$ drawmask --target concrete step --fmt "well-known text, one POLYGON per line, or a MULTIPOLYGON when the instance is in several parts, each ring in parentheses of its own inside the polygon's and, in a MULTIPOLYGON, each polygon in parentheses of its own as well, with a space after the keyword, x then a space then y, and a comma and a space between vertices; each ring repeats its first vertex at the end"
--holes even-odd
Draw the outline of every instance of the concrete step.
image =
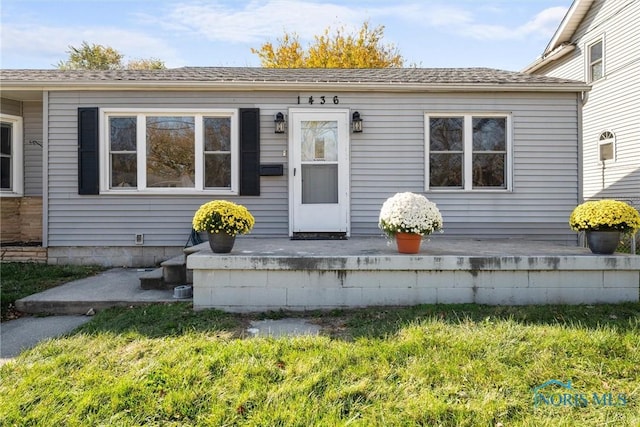
POLYGON ((193 271, 186 268, 186 257, 191 254, 209 248, 208 242, 194 246, 184 248, 184 254, 169 259, 160 263, 161 267, 148 272, 141 275, 140 280, 141 288, 146 289, 173 290, 176 286, 185 285, 189 285, 193 283, 193 271))
POLYGON ((173 290, 142 290, 140 284, 140 276, 149 272, 142 272, 136 269, 111 269, 94 276, 67 283, 21 299, 16 302, 16 308, 20 311, 33 314, 39 314, 43 313, 60 315, 85 314, 90 310, 99 311, 108 308, 121 306, 126 307, 144 305, 156 303, 172 303, 186 300, 173 298, 173 290))
POLYGON ((173 289, 173 285, 166 284, 163 277, 163 273, 164 269, 161 267, 141 274, 139 279, 140 283, 140 287, 145 290, 150 290, 154 289, 159 290, 173 289))
POLYGON ((187 280, 186 255, 183 254, 165 261, 161 263, 162 270, 163 272, 162 276, 165 283, 169 285, 184 285, 187 280))

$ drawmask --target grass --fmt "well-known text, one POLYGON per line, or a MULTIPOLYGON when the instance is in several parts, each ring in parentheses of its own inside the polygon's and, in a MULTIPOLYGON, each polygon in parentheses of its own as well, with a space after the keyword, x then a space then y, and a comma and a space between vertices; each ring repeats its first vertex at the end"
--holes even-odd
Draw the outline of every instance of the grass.
POLYGON ((0 294, 0 302, 1 316, 2 320, 6 320, 6 317, 16 300, 48 289, 70 281, 94 275, 104 270, 102 267, 92 266, 50 265, 31 263, 8 263, 2 262, 0 265, 0 279, 2 283, 2 290, 0 294))
MULTIPOLYGON (((576 426, 591 425, 640 426, 640 304, 579 306, 493 307, 473 305, 428 305, 405 308, 387 308, 305 313, 307 317, 324 326, 325 335, 316 337, 242 339, 248 317, 213 311, 194 312, 188 303, 119 309, 103 311, 71 335, 42 343, 0 369, 0 425, 120 425, 230 426, 234 425, 405 426, 576 426), (534 404, 533 389, 551 379, 572 383, 573 391, 550 385, 543 392, 548 399, 563 399, 571 404, 534 404), (563 395, 584 396, 584 400, 563 395)), ((254 317, 286 317, 293 313, 277 312, 254 317)))

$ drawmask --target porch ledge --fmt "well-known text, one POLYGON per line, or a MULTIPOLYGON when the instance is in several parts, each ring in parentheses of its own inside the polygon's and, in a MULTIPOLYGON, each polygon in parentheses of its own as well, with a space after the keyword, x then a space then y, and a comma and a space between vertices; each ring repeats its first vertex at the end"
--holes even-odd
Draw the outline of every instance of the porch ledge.
POLYGON ((635 302, 639 300, 640 276, 640 256, 619 254, 608 256, 593 255, 585 248, 552 245, 538 242, 443 240, 437 239, 424 243, 420 255, 401 255, 382 238, 353 238, 346 241, 291 241, 287 239, 236 239, 236 246, 231 254, 215 254, 206 248, 188 257, 187 265, 194 273, 194 309, 216 308, 228 311, 242 312, 284 309, 301 310, 393 305, 411 305, 427 303, 472 303, 513 305, 536 304, 569 304, 635 302))

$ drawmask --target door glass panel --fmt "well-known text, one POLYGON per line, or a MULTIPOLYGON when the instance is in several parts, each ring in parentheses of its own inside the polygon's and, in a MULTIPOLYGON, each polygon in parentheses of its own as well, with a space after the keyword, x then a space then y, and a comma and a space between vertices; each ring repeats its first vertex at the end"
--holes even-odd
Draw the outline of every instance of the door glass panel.
POLYGON ((337 121, 301 121, 302 138, 301 157, 302 162, 311 161, 332 161, 334 162, 338 160, 338 130, 337 121))
POLYGON ((302 192, 302 204, 338 203, 338 121, 301 121, 301 130, 302 192))
POLYGON ((302 164, 302 204, 338 203, 338 164, 302 164))

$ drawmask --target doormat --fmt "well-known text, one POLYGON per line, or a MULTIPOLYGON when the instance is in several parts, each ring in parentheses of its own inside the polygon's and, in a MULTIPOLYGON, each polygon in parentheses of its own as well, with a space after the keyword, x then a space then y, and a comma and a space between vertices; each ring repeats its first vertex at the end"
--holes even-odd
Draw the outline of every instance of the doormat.
POLYGON ((347 240, 348 238, 345 232, 295 232, 291 238, 291 240, 347 240))

